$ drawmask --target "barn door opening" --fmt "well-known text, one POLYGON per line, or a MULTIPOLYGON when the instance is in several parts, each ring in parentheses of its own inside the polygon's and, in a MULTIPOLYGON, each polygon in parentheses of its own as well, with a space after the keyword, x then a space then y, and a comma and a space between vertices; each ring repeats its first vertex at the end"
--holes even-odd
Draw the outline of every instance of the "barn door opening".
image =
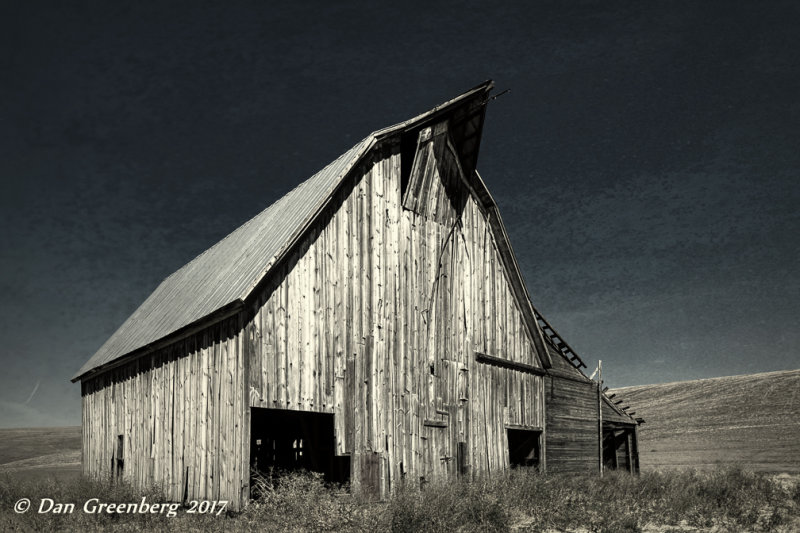
POLYGON ((507 433, 509 449, 509 461, 511 468, 524 467, 530 467, 539 468, 540 462, 541 436, 542 434, 541 430, 527 429, 507 429, 507 433))
POLYGON ((274 475, 294 471, 304 470, 322 473, 326 482, 345 483, 349 481, 350 473, 350 456, 335 456, 334 423, 334 414, 328 414, 252 407, 251 416, 251 447, 250 454, 251 468, 257 471, 274 475))
POLYGON ((115 453, 112 456, 112 475, 113 479, 121 479, 124 472, 124 435, 118 435, 116 441, 115 453))
POLYGON ((603 458, 604 468, 609 469, 618 469, 636 472, 634 452, 634 440, 635 434, 633 429, 624 427, 604 425, 603 452, 603 458))

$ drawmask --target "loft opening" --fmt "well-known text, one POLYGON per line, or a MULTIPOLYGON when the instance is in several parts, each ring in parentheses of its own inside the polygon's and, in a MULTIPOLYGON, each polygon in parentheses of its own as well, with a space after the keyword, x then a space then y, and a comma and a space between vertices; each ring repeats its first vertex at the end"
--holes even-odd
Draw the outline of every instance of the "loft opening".
POLYGON ((405 196, 409 183, 413 165, 418 146, 418 139, 420 128, 405 131, 401 136, 401 162, 400 166, 401 174, 401 196, 405 196))
POLYGON ((509 450, 509 461, 511 468, 526 467, 539 469, 540 463, 540 456, 542 431, 538 428, 507 428, 507 434, 509 450))
POLYGON ((323 474, 325 481, 335 483, 347 483, 350 477, 350 457, 335 455, 334 415, 330 414, 252 407, 251 412, 250 465, 252 471, 277 475, 294 471, 309 471, 323 474))
POLYGON ((400 139, 401 159, 401 195, 403 208, 440 223, 453 223, 452 216, 459 218, 466 205, 469 192, 462 182, 464 179, 459 157, 451 140, 447 121, 441 121, 428 126, 404 132, 400 139))

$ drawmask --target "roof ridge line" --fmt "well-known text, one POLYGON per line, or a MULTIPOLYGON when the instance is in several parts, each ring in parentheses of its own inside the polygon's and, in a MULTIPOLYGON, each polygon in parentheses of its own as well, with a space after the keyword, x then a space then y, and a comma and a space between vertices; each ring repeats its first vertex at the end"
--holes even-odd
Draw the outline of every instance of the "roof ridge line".
MULTIPOLYGON (((76 380, 92 371, 97 371, 142 348, 178 335, 187 326, 214 315, 216 311, 235 301, 242 302, 258 287, 273 268, 298 241, 319 216, 320 211, 331 202, 343 179, 375 144, 388 135, 436 117, 443 112, 491 90, 493 82, 489 80, 464 93, 406 121, 373 132, 311 176, 300 182, 292 189, 166 277, 83 365, 72 380, 76 380), (183 303, 184 311, 176 313, 166 307, 181 306, 181 297, 189 286, 197 287, 191 300, 183 303), (257 231, 241 231, 257 222, 270 226, 276 223, 278 227, 272 233, 263 231, 261 225, 256 226, 257 231), (222 261, 222 267, 229 270, 209 275, 205 268, 219 268, 213 261, 222 261), (287 197, 307 204, 298 211, 292 209, 293 204, 285 204, 287 197), (316 186, 306 194, 296 192, 309 184, 316 186), (233 269, 227 268, 232 260, 240 265, 233 269), (289 222, 278 219, 287 216, 289 222), (260 248, 252 252, 254 245, 260 248)), ((485 106, 487 99, 483 99, 479 104, 485 106)))

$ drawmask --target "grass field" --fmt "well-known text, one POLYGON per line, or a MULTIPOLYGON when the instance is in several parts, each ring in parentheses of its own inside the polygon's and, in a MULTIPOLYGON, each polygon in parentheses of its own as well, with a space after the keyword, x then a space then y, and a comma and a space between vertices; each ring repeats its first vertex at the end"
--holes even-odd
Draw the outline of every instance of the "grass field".
POLYGON ((765 475, 727 469, 703 472, 686 471, 650 472, 637 476, 615 472, 601 479, 597 476, 563 477, 521 471, 472 482, 429 483, 424 490, 401 490, 385 503, 366 502, 340 488, 325 487, 316 476, 294 474, 275 483, 264 482, 255 499, 242 513, 191 514, 176 505, 173 518, 164 513, 86 513, 82 506, 92 497, 104 502, 137 503, 144 497, 149 504, 161 501, 157 489, 141 494, 122 484, 99 483, 81 480, 66 482, 9 480, 0 476, 0 522, 4 531, 281 531, 423 532, 562 531, 582 532, 751 531, 795 532, 800 526, 800 488, 796 482, 783 483, 765 475), (75 503, 73 513, 37 513, 44 497, 61 504, 75 503), (14 513, 13 507, 20 498, 31 499, 31 510, 23 514, 14 513))
POLYGON ((8 464, 15 461, 69 451, 74 451, 79 453, 81 445, 81 433, 79 425, 70 427, 0 429, 0 465, 8 464))
POLYGON ((0 475, 36 480, 52 478, 66 481, 77 480, 80 474, 80 458, 81 436, 80 427, 59 427, 55 428, 34 428, 0 429, 0 475))
POLYGON ((647 422, 639 428, 640 463, 642 470, 678 467, 713 468, 722 465, 737 465, 758 471, 777 473, 800 473, 800 370, 795 370, 623 388, 614 391, 640 416, 647 422))

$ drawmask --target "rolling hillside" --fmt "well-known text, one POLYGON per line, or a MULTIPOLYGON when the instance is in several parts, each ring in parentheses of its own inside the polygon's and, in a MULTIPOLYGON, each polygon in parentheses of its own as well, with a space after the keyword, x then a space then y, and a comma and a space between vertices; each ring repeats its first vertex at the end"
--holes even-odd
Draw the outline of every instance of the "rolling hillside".
POLYGON ((0 429, 0 475, 6 474, 23 477, 28 479, 54 477, 62 479, 71 479, 79 477, 80 469, 81 430, 79 426, 73 427, 0 429))
POLYGON ((710 468, 719 465, 738 465, 758 471, 800 473, 800 370, 793 370, 652 385, 621 388, 612 391, 647 422, 639 428, 640 460, 642 470, 678 467, 710 468))

